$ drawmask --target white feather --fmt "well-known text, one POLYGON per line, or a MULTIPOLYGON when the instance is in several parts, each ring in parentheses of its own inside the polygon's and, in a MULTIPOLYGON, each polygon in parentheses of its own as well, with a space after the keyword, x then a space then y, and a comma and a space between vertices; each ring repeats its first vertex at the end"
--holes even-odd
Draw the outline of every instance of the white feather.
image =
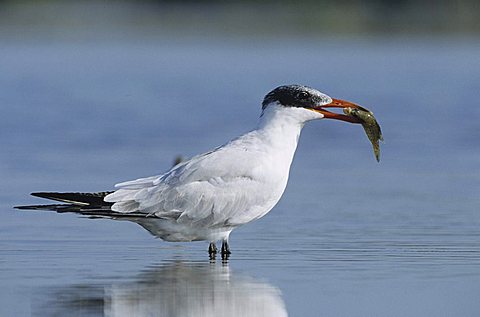
POLYGON ((270 104, 262 114, 258 128, 212 151, 195 157, 176 166, 163 175, 149 177, 117 184, 118 190, 106 197, 105 201, 114 203, 111 210, 124 213, 141 212, 152 216, 139 223, 158 237, 171 241, 210 240, 227 239, 231 231, 236 227, 264 216, 278 202, 286 187, 290 167, 302 127, 306 121, 322 118, 320 113, 303 108, 285 107, 278 104, 270 104))

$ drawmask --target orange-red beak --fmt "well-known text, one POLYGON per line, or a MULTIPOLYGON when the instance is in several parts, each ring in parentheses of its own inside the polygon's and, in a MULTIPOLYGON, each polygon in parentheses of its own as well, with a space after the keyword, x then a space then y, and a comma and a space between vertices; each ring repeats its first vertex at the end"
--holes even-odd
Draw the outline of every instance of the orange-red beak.
POLYGON ((323 114, 325 118, 330 119, 334 119, 348 122, 353 123, 363 123, 358 118, 341 114, 336 113, 325 110, 325 108, 348 108, 348 107, 352 108, 356 108, 363 109, 362 107, 353 103, 346 101, 332 98, 332 102, 326 105, 320 106, 313 108, 313 110, 323 114))

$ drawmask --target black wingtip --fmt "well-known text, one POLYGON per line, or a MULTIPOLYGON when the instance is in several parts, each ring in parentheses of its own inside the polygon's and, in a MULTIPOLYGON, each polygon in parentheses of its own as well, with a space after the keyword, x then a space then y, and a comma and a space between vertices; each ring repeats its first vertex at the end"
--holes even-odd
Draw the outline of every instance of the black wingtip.
POLYGON ((35 192, 31 193, 32 196, 63 202, 77 205, 88 206, 111 206, 112 204, 104 201, 104 197, 113 192, 110 191, 105 191, 103 192, 86 193, 76 192, 35 192))
POLYGON ((28 207, 30 206, 13 206, 14 209, 18 209, 25 210, 30 209, 28 207))
POLYGON ((22 210, 44 210, 57 211, 58 213, 58 208, 60 207, 73 206, 75 205, 69 205, 65 204, 59 205, 55 205, 51 204, 53 205, 28 205, 16 206, 12 207, 15 209, 22 210))
POLYGON ((32 192, 30 195, 37 197, 49 199, 49 197, 54 193, 44 192, 32 192))

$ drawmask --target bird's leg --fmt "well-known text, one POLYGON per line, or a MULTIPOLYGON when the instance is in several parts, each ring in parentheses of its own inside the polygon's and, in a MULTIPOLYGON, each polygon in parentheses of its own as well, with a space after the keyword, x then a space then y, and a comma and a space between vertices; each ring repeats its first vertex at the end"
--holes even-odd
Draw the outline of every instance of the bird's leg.
POLYGON ((227 240, 223 240, 222 243, 222 247, 221 251, 222 259, 228 259, 228 258, 231 253, 230 248, 229 250, 229 245, 227 240))
POLYGON ((211 242, 209 246, 209 249, 208 250, 210 258, 213 259, 215 258, 217 252, 217 248, 215 242, 211 242))

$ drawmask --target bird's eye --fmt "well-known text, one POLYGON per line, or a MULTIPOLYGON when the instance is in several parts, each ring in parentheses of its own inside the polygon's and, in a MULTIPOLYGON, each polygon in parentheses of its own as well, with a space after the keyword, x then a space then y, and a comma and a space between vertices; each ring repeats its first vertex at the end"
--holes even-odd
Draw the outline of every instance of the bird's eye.
POLYGON ((306 92, 302 92, 304 91, 298 93, 298 98, 303 100, 308 98, 309 96, 310 95, 306 92))

